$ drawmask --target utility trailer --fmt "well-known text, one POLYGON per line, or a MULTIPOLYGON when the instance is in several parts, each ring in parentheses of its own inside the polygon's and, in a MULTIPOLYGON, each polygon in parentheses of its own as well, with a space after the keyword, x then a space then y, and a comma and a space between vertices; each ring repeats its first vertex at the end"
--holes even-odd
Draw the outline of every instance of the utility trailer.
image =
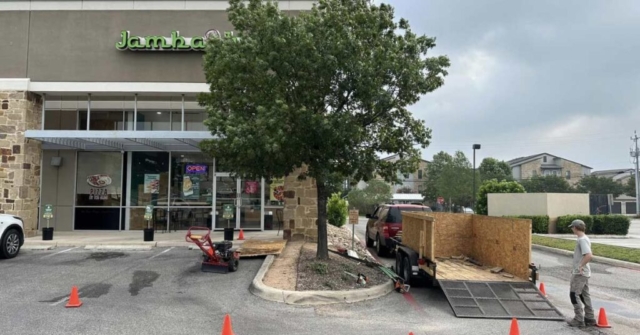
POLYGON ((402 233, 395 238, 396 263, 394 269, 399 276, 403 278, 406 284, 419 280, 426 280, 428 284, 442 289, 456 316, 466 318, 479 318, 551 320, 564 321, 563 316, 536 287, 539 273, 537 267, 531 263, 531 221, 527 220, 484 216, 472 214, 428 213, 403 213, 402 233))

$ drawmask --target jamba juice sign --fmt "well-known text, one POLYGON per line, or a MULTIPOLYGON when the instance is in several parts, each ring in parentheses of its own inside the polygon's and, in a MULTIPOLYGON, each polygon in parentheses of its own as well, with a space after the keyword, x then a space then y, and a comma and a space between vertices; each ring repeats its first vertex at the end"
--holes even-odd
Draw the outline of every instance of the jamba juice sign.
POLYGON ((122 31, 119 40, 116 44, 116 49, 123 51, 125 50, 136 51, 205 51, 206 43, 208 39, 230 39, 237 42, 238 37, 234 37, 232 32, 223 32, 213 29, 206 32, 203 36, 187 37, 181 36, 179 31, 172 31, 170 37, 160 36, 132 36, 130 31, 122 31))

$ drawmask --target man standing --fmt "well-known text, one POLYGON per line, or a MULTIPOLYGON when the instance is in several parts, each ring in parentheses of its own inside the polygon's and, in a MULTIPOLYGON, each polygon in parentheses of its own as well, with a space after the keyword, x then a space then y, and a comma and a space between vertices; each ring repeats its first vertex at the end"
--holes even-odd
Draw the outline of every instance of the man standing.
POLYGON ((569 227, 577 237, 576 245, 574 250, 572 276, 570 283, 570 298, 574 307, 575 317, 568 322, 571 327, 596 326, 595 316, 590 296, 588 283, 591 273, 589 262, 592 260, 591 242, 585 233, 586 229, 585 223, 581 220, 574 220, 569 227), (582 305, 584 303, 584 315, 582 305))

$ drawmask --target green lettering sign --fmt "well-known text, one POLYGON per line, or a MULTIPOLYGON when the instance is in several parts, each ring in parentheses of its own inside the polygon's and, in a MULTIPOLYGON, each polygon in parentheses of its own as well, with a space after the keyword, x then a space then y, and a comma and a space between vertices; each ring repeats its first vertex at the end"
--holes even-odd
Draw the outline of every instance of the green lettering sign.
POLYGON ((233 36, 233 32, 224 32, 224 34, 217 30, 209 30, 202 36, 187 37, 181 36, 179 31, 171 31, 170 37, 158 36, 132 36, 130 31, 122 31, 119 40, 116 44, 116 49, 123 51, 125 50, 136 51, 144 50, 147 51, 204 51, 206 47, 206 41, 210 39, 227 39, 238 42, 239 38, 233 36))

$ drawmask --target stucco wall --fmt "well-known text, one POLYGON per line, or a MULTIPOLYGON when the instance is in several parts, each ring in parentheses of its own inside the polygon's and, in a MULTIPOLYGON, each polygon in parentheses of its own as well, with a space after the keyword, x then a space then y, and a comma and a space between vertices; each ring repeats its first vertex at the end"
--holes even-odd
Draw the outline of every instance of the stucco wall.
MULTIPOLYGON (((50 226, 55 228, 56 231, 68 231, 73 230, 73 215, 75 196, 75 188, 76 151, 72 150, 44 150, 42 154, 43 155, 42 174, 42 190, 41 205, 50 204, 53 206, 54 214, 54 218, 50 220, 50 226), (51 165, 51 157, 62 157, 62 166, 56 167, 51 165)), ((46 227, 47 221, 40 217, 40 228, 46 227)))
POLYGON ((488 216, 504 216, 527 215, 546 215, 548 210, 547 207, 547 197, 545 193, 518 193, 514 194, 488 194, 488 216))
POLYGON ((488 194, 488 214, 491 216, 508 216, 531 215, 548 215, 550 219, 549 232, 552 233, 556 231, 556 224, 558 216, 571 215, 589 215, 589 194, 560 193, 523 193, 521 194, 488 194))

